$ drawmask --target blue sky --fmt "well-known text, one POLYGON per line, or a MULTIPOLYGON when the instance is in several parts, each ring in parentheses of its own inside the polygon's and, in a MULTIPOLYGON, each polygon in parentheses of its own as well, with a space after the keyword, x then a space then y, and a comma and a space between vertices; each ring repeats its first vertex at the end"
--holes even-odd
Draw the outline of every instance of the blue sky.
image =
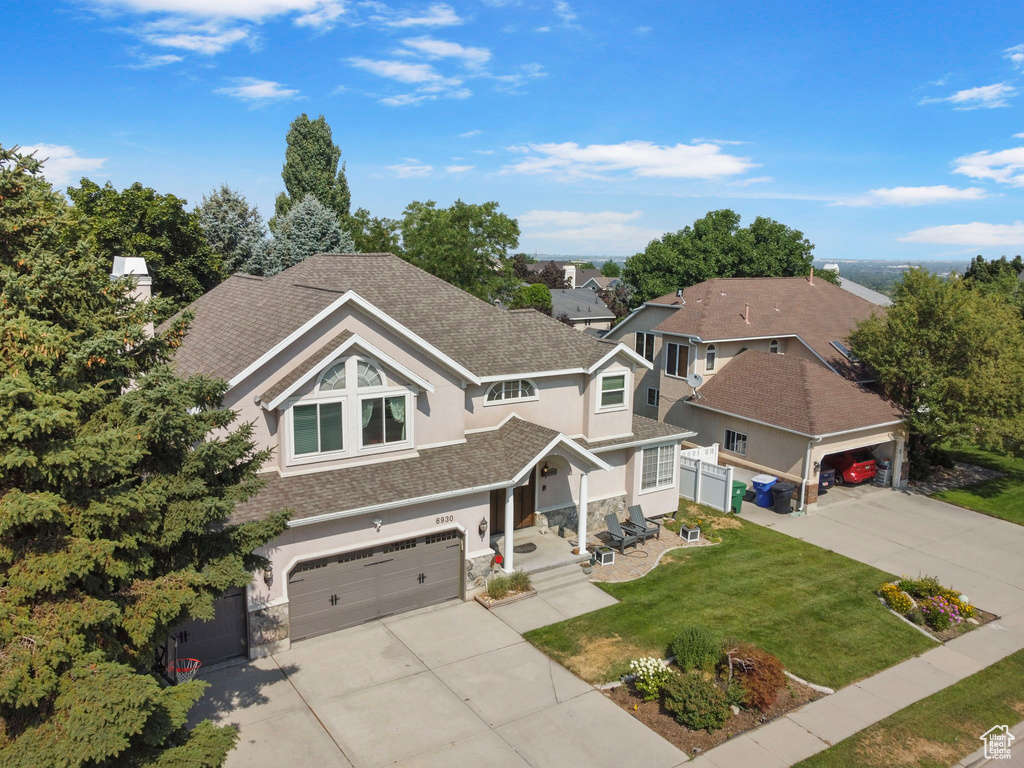
POLYGON ((1018 3, 918 3, 592 2, 549 0, 356 1, 352 0, 109 0, 38 2, 6 0, 5 79, 0 142, 39 148, 39 155, 51 157, 47 174, 59 186, 86 177, 123 187, 135 181, 195 202, 222 181, 238 189, 268 215, 279 190, 287 126, 298 113, 325 114, 343 151, 355 205, 397 218, 410 200, 497 202, 522 225, 521 251, 565 254, 628 255, 713 209, 733 208, 747 221, 762 214, 804 231, 820 259, 883 258, 915 260, 1024 253, 1024 16, 1018 3))

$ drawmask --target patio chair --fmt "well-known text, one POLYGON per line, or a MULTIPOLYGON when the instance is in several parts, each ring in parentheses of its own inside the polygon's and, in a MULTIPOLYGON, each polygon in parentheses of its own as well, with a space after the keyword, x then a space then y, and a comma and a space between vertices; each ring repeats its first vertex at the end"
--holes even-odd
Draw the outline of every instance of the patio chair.
POLYGON ((605 515, 605 520, 609 534, 612 540, 612 545, 618 547, 620 554, 624 555, 624 548, 632 544, 635 548, 639 546, 640 536, 630 532, 624 531, 617 518, 614 514, 605 515))
POLYGON ((653 536, 660 539, 661 524, 645 519, 641 505, 632 505, 628 509, 630 519, 624 522, 624 527, 629 531, 643 536, 645 540, 653 536))

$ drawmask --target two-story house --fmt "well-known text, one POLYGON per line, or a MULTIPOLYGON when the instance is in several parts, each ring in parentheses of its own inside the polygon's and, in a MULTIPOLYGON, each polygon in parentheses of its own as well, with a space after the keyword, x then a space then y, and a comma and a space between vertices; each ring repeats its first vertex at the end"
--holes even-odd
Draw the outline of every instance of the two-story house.
POLYGON ((566 554, 602 527, 604 515, 638 503, 652 516, 676 510, 679 443, 691 432, 633 414, 634 379, 653 365, 627 345, 587 336, 533 310, 507 311, 477 299, 390 254, 317 255, 271 278, 235 275, 189 306, 195 318, 174 363, 181 373, 219 376, 230 382, 225 404, 254 426, 257 445, 274 449, 264 471, 265 489, 235 510, 235 520, 249 520, 285 507, 295 510, 288 530, 265 550, 273 565, 243 592, 222 599, 215 622, 193 625, 184 655, 205 654, 212 662, 245 650, 251 658, 284 649, 292 642, 447 599, 469 597, 480 590, 498 553, 506 570, 530 564, 513 550, 517 531, 539 524, 561 533, 566 554))
POLYGON ((845 345, 857 322, 885 309, 812 275, 808 277, 712 279, 645 303, 614 328, 606 337, 632 344, 636 353, 655 365, 638 373, 634 398, 634 412, 696 431, 693 445, 719 444, 719 462, 792 481, 799 486, 798 503, 802 510, 817 501, 819 470, 830 454, 865 448, 894 462, 893 484, 901 484, 905 434, 899 409, 868 387, 870 377, 845 345))

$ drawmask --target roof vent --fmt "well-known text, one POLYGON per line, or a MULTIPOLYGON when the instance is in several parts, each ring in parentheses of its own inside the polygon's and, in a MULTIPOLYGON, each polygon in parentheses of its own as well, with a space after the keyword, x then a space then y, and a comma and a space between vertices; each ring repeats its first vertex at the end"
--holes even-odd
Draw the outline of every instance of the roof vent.
POLYGON ((812 265, 810 268, 810 272, 808 280, 809 285, 814 285, 814 269, 812 265))
POLYGON ((744 319, 746 324, 750 324, 750 318, 749 320, 750 311, 750 307, 749 303, 745 304, 744 319))

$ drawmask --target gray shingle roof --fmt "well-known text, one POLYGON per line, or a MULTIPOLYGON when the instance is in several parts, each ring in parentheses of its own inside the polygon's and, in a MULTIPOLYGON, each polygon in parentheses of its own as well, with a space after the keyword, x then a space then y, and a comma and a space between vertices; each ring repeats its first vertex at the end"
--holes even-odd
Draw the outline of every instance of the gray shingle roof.
POLYGON ((260 396, 261 401, 270 402, 292 385, 312 370, 332 352, 336 350, 354 335, 346 329, 323 345, 299 365, 290 370, 288 374, 277 381, 260 396))
POLYGON ((896 405, 879 395, 835 374, 812 360, 794 356, 747 350, 736 356, 699 389, 699 398, 692 400, 693 404, 771 424, 809 436, 819 436, 896 422, 902 419, 902 414, 896 405))
POLYGON ((319 254, 271 278, 234 275, 189 306, 195 319, 174 361, 183 374, 204 373, 230 379, 350 289, 479 377, 591 366, 610 351, 608 344, 582 334, 538 312, 509 312, 491 305, 390 254, 319 254))
POLYGON ((552 316, 556 318, 565 313, 571 320, 582 320, 586 319, 606 321, 613 320, 615 316, 595 292, 588 288, 577 288, 575 289, 556 289, 551 291, 552 301, 552 316))
POLYGON ((589 450, 599 451, 611 449, 619 445, 624 445, 651 440, 676 438, 682 440, 696 433, 690 430, 637 415, 632 416, 632 432, 630 436, 597 441, 589 441, 583 438, 577 441, 589 450))

